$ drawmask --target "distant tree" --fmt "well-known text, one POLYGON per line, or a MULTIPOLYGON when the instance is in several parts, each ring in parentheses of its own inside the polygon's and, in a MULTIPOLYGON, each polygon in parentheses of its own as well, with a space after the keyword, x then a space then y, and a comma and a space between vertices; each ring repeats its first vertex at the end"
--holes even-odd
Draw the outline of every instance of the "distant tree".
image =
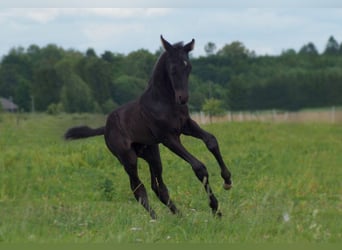
POLYGON ((235 41, 230 44, 227 44, 217 52, 217 55, 222 56, 229 57, 233 59, 240 59, 247 58, 250 54, 249 50, 244 46, 244 44, 238 41, 235 41))
POLYGON ((112 96, 114 97, 114 101, 120 105, 128 102, 135 99, 142 93, 146 86, 146 81, 142 79, 133 76, 125 75, 121 75, 119 78, 115 79, 114 84, 112 91, 112 96))
POLYGON ((229 107, 233 110, 246 110, 248 107, 248 92, 247 81, 241 76, 237 76, 239 77, 234 77, 230 82, 228 86, 228 97, 229 107))
POLYGON ((39 63, 46 66, 51 65, 55 65, 56 63, 57 62, 63 58, 65 54, 65 51, 61 48, 54 44, 50 44, 40 50, 40 59, 39 63))
POLYGON ((113 77, 117 77, 124 73, 124 68, 125 68, 124 64, 126 57, 125 55, 118 53, 113 53, 109 51, 105 51, 104 54, 101 55, 101 59, 106 62, 110 64, 110 68, 111 74, 113 77))
POLYGON ((29 57, 26 53, 24 48, 18 47, 10 50, 9 54, 3 57, 0 67, 0 96, 7 97, 12 96, 21 109, 28 111, 30 107, 29 101, 27 100, 30 96, 30 92, 31 90, 30 85, 32 81, 32 65, 29 57))
POLYGON ((35 108, 39 111, 45 111, 49 104, 53 103, 57 103, 59 102, 61 87, 62 89, 62 83, 58 77, 56 70, 54 65, 39 65, 35 70, 33 77, 34 77, 31 86, 32 95, 34 96, 35 104, 35 108))
POLYGON ((34 64, 38 63, 41 59, 41 50, 39 46, 33 44, 29 46, 27 50, 27 53, 30 58, 31 62, 34 64))
POLYGON ((134 51, 128 54, 123 62, 123 74, 137 77, 143 79, 147 82, 149 78, 156 60, 156 56, 152 54, 148 51, 144 49, 139 49, 141 50, 134 51))
POLYGON ((293 49, 285 49, 287 50, 283 50, 281 54, 283 56, 292 56, 296 55, 296 51, 293 49))
POLYGON ((104 54, 102 54, 101 58, 106 61, 110 63, 114 62, 115 61, 115 57, 113 53, 109 51, 105 51, 104 54))
POLYGON ((75 74, 70 74, 65 80, 64 85, 61 91, 61 102, 65 111, 73 113, 74 112, 92 112, 94 108, 94 103, 93 99, 91 95, 91 91, 87 84, 78 76, 75 74))
MULTIPOLYGON (((96 102, 101 105, 105 101, 110 98, 110 87, 113 81, 113 69, 112 64, 107 61, 97 57, 85 57, 77 63, 78 74, 82 79, 90 87, 93 96, 96 102)), ((111 60, 115 60, 113 56, 111 60)))
POLYGON ((215 43, 211 42, 209 42, 205 45, 204 49, 208 57, 209 56, 214 55, 216 50, 216 46, 215 43))
POLYGON ((52 115, 56 115, 60 114, 63 110, 63 108, 62 103, 57 103, 59 104, 53 103, 51 103, 48 107, 46 111, 48 114, 52 115))
POLYGON ((27 53, 30 54, 38 54, 40 50, 39 46, 34 44, 33 44, 29 46, 27 50, 27 53))
POLYGON ((202 105, 202 110, 205 114, 209 115, 210 123, 212 122, 212 116, 219 115, 223 114, 224 112, 223 106, 223 102, 220 100, 212 98, 205 100, 203 106, 202 105))
MULTIPOLYGON (((217 51, 212 41, 207 44, 205 50, 209 56, 192 57, 192 70, 189 81, 190 94, 189 107, 192 111, 201 111, 207 104, 206 98, 220 100, 222 109, 241 110, 259 110, 276 108, 295 110, 307 107, 334 106, 342 105, 342 97, 341 93, 342 85, 342 56, 328 56, 332 55, 342 55, 342 43, 338 43, 332 35, 328 40, 324 52, 320 55, 312 42, 302 45, 298 53, 292 49, 284 50, 280 56, 257 56, 238 41, 227 44, 217 51)), ((55 114, 61 106, 68 112, 109 112, 116 106, 137 98, 146 87, 157 57, 163 52, 162 48, 153 53, 143 49, 131 52, 127 55, 108 51, 99 56, 91 48, 84 52, 73 50, 65 50, 53 44, 42 47, 33 44, 26 49, 22 47, 13 48, 0 59, 0 95, 4 97, 12 96, 16 103, 25 111, 29 111, 33 105, 37 111, 48 111, 55 114)))
POLYGON ((63 86, 60 93, 60 99, 64 109, 67 112, 92 112, 94 109, 94 101, 90 87, 83 81, 81 77, 74 72, 75 62, 71 59, 66 58, 66 59, 60 61, 56 66, 56 72, 59 79, 63 86))
POLYGON ((114 109, 118 107, 118 104, 113 101, 112 99, 109 99, 103 103, 102 107, 103 113, 107 114, 114 110, 114 109))
POLYGON ((327 43, 326 46, 324 53, 324 54, 329 55, 335 55, 339 54, 339 45, 335 38, 333 36, 329 36, 331 37, 329 38, 327 43))
POLYGON ((30 111, 31 107, 31 90, 30 86, 31 82, 29 80, 25 79, 22 78, 19 82, 19 86, 16 88, 15 95, 14 95, 16 99, 15 98, 16 103, 20 108, 21 110, 26 111, 30 111))
POLYGON ((95 50, 92 48, 88 48, 86 52, 86 56, 89 57, 97 57, 95 50))
POLYGON ((312 42, 309 42, 309 43, 305 45, 300 49, 299 54, 304 55, 318 55, 318 52, 315 46, 312 42))

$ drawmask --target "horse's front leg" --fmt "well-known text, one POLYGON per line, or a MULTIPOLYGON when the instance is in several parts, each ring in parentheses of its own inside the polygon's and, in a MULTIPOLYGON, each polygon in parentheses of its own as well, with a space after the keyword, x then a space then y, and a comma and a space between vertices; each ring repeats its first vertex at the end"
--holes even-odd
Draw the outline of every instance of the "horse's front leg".
POLYGON ((196 122, 189 118, 188 121, 184 127, 182 132, 183 134, 193 136, 193 137, 201 139, 206 145, 209 150, 215 157, 220 167, 221 171, 221 175, 224 180, 224 184, 223 185, 224 189, 228 190, 232 187, 231 174, 227 167, 226 166, 222 158, 217 140, 215 136, 211 134, 199 127, 199 126, 196 122))
POLYGON ((197 177, 202 183, 203 184, 208 196, 209 200, 209 204, 211 208, 214 215, 221 216, 221 212, 219 211, 218 210, 218 202, 212 191, 212 190, 209 184, 209 177, 208 172, 204 164, 197 159, 188 152, 183 146, 180 141, 179 136, 170 136, 162 143, 173 152, 186 161, 190 164, 197 177))

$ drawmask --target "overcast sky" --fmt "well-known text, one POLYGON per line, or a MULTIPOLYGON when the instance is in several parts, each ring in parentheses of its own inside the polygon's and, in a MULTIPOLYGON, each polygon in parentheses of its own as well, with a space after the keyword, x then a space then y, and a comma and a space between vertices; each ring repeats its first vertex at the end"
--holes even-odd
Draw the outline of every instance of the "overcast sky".
MULTIPOLYGON (((210 8, 203 6, 199 8, 175 8, 180 1, 174 0, 173 5, 167 4, 158 8, 139 8, 152 6, 151 1, 140 1, 147 3, 146 6, 140 5, 136 8, 95 8, 85 0, 80 4, 69 4, 78 1, 69 0, 68 4, 57 6, 51 2, 47 5, 43 5, 37 1, 29 0, 29 8, 23 8, 25 0, 17 1, 0 0, 0 58, 13 47, 22 46, 26 48, 32 44, 43 46, 52 43, 67 49, 76 49, 84 52, 88 48, 94 48, 99 55, 106 50, 126 54, 132 51, 142 48, 155 52, 160 46, 159 35, 163 34, 166 39, 172 42, 196 40, 194 56, 203 55, 205 43, 214 42, 218 48, 234 41, 240 41, 250 50, 254 50, 258 55, 267 54, 275 55, 280 54, 283 50, 292 48, 298 51, 306 43, 313 42, 321 53, 324 48, 328 39, 332 34, 338 42, 342 43, 342 8, 333 8, 336 1, 325 0, 326 5, 332 8, 319 8, 323 2, 319 0, 312 0, 310 7, 307 1, 296 1, 298 7, 290 0, 287 5, 265 7, 267 0, 261 0, 265 5, 260 4, 251 8, 246 4, 222 6, 218 4, 210 8)), ((120 5, 99 4, 100 7, 116 7, 120 5)), ((97 0, 101 3, 106 3, 106 0, 97 0)))

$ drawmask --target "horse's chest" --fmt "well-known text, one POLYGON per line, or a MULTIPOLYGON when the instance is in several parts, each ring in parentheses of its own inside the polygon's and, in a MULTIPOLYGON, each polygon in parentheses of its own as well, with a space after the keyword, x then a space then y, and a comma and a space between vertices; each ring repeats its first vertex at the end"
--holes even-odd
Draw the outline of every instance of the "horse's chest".
POLYGON ((173 133, 180 133, 187 120, 187 116, 186 113, 177 110, 172 112, 171 112, 161 115, 160 120, 163 125, 161 127, 164 131, 166 130, 173 133))
POLYGON ((155 138, 159 140, 171 133, 174 134, 180 134, 186 122, 189 117, 188 110, 186 106, 182 107, 171 107, 173 108, 158 107, 153 110, 153 108, 149 109, 148 112, 143 112, 143 116, 144 116, 150 130, 155 138))
POLYGON ((182 117, 172 116, 174 117, 169 117, 169 119, 165 120, 165 128, 167 128, 171 131, 176 132, 180 132, 181 129, 184 125, 185 121, 186 120, 182 117))

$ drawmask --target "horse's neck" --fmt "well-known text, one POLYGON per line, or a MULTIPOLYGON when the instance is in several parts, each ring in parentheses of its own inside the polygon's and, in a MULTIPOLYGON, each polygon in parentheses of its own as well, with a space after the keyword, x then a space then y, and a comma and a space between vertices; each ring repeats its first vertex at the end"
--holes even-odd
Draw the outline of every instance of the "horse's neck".
POLYGON ((171 88, 170 90, 167 86, 163 86, 164 83, 160 81, 155 81, 152 78, 151 81, 148 87, 142 95, 140 99, 141 99, 142 104, 148 108, 154 108, 157 106, 161 106, 165 107, 168 106, 172 106, 174 103, 173 94, 169 92, 173 90, 171 88))
POLYGON ((162 56, 158 61, 154 68, 151 79, 150 78, 149 84, 146 90, 142 95, 142 99, 149 105, 174 105, 174 95, 170 80, 165 69, 165 60, 162 56))

